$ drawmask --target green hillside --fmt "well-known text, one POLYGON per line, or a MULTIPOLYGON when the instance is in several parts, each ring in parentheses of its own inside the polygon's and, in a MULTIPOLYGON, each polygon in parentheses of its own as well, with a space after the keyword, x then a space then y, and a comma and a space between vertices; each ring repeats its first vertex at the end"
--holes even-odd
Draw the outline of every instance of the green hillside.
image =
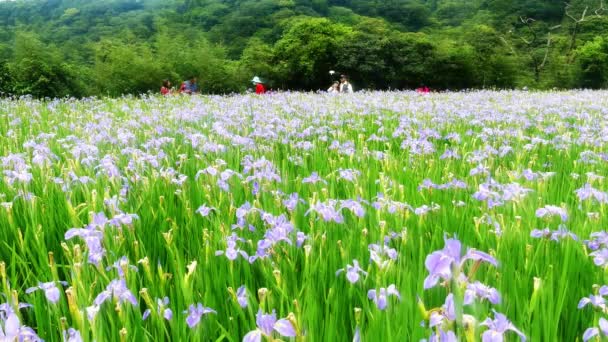
POLYGON ((333 69, 350 74, 356 88, 391 89, 413 88, 423 83, 435 89, 496 88, 528 87, 533 88, 604 87, 608 81, 608 13, 602 0, 577 0, 572 2, 532 0, 405 0, 400 1, 326 0, 167 0, 131 1, 23 0, 0 2, 0 92, 13 95, 31 94, 38 97, 108 95, 157 91, 163 78, 168 78, 175 84, 191 75, 198 75, 204 92, 217 93, 239 92, 249 88, 252 75, 264 77, 272 88, 306 90, 326 89, 331 81, 328 71, 333 69))

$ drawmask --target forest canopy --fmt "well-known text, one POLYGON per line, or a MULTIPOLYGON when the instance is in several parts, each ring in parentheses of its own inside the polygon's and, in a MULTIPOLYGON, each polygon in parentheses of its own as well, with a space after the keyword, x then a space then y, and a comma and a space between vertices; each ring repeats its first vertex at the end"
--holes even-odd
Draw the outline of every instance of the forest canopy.
POLYGON ((191 75, 198 76, 202 92, 210 93, 242 92, 251 87, 250 79, 255 75, 264 78, 272 89, 308 90, 326 89, 332 81, 328 71, 335 70, 349 74, 356 89, 410 89, 424 84, 434 89, 507 88, 601 88, 608 84, 608 13, 603 0, 573 0, 569 2, 546 0, 202 0, 117 0, 94 1, 72 0, 17 0, 0 2, 0 95, 48 97, 137 94, 158 90, 162 79, 168 79, 177 84, 191 75))

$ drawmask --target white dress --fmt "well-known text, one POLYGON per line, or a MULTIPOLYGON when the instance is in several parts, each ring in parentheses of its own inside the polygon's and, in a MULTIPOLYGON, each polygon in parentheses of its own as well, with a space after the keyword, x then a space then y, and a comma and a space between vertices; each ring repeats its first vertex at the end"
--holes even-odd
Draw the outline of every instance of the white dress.
POLYGON ((340 84, 340 93, 353 93, 353 89, 352 85, 348 82, 345 82, 340 84))

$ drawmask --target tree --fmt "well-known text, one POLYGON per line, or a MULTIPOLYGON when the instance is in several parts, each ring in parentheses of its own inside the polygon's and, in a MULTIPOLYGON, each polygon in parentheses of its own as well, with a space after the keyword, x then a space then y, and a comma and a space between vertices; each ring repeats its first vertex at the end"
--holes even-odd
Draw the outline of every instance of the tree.
POLYGON ((596 37, 595 41, 588 42, 579 48, 576 52, 579 69, 579 86, 587 88, 600 88, 608 86, 608 41, 602 37, 596 37))
POLYGON ((338 48, 342 45, 342 41, 353 33, 350 29, 340 24, 334 24, 326 19, 309 18, 299 20, 290 26, 285 34, 275 45, 274 62, 283 78, 283 86, 293 89, 325 89, 329 81, 327 75, 328 71, 334 68, 341 57, 338 48))
POLYGON ((34 33, 18 32, 16 36, 12 60, 6 65, 12 81, 12 87, 11 92, 18 95, 30 94, 35 97, 63 97, 72 94, 78 95, 80 91, 73 81, 75 77, 70 73, 70 69, 67 63, 62 62, 59 51, 55 48, 51 46, 45 46, 34 33))

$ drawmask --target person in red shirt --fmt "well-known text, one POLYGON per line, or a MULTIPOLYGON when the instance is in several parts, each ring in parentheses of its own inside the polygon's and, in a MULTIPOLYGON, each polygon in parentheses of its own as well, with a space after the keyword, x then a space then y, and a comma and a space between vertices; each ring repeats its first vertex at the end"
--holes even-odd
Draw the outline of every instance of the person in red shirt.
POLYGON ((419 88, 416 89, 416 91, 420 94, 428 94, 430 93, 430 89, 426 86, 427 85, 421 84, 419 88))
POLYGON ((255 90, 256 94, 260 95, 266 93, 266 88, 259 77, 257 76, 255 76, 252 81, 255 86, 255 90))
POLYGON ((169 80, 165 79, 162 84, 161 88, 160 89, 160 93, 165 96, 170 94, 171 92, 171 83, 169 80))

